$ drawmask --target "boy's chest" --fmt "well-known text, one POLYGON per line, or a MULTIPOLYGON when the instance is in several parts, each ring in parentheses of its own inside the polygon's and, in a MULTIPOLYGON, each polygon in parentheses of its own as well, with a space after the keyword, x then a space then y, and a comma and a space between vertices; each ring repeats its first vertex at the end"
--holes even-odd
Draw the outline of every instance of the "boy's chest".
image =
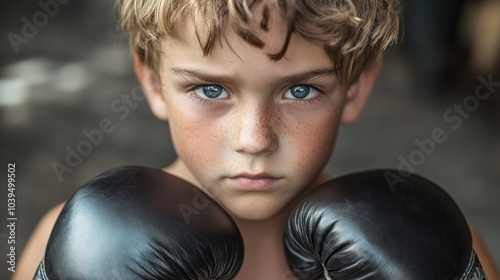
POLYGON ((247 269, 242 269, 235 279, 236 280, 253 280, 257 279, 262 280, 298 280, 288 268, 284 267, 277 266, 273 268, 271 267, 262 268, 256 267, 250 267, 247 269))

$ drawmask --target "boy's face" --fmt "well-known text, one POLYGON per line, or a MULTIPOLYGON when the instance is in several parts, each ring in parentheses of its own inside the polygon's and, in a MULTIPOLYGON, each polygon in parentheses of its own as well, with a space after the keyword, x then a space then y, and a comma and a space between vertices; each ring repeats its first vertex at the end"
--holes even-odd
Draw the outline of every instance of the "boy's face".
POLYGON ((257 32, 260 39, 266 43, 266 48, 260 49, 250 45, 228 28, 221 43, 216 43, 211 54, 204 57, 195 35, 193 25, 186 21, 179 30, 180 38, 164 44, 160 72, 161 88, 149 89, 148 98, 154 113, 162 119, 168 119, 174 146, 180 159, 204 188, 234 215, 242 219, 262 220, 272 216, 285 207, 287 203, 312 186, 326 164, 332 152, 346 97, 333 72, 333 66, 322 45, 312 43, 297 35, 293 34, 285 58, 278 61, 271 61, 267 54, 277 52, 282 46, 285 32, 284 24, 271 22, 269 32, 257 32))

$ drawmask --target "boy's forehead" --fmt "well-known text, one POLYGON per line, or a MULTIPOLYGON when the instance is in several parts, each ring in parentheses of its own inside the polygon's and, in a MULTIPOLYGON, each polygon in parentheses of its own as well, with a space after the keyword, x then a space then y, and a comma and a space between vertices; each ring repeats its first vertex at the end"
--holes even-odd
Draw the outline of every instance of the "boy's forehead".
MULTIPOLYGON (((222 35, 215 43, 211 53, 206 56, 203 53, 200 42, 204 43, 207 38, 208 34, 207 30, 199 23, 196 27, 192 18, 185 18, 176 25, 176 31, 177 37, 164 43, 162 53, 163 59, 170 62, 179 61, 181 57, 188 57, 193 61, 205 61, 218 62, 231 60, 252 61, 259 60, 271 62, 270 54, 274 54, 280 51, 285 43, 287 34, 287 23, 284 18, 279 15, 277 11, 270 11, 270 15, 267 22, 267 28, 263 30, 260 26, 261 18, 260 13, 255 13, 255 17, 251 23, 252 32, 265 44, 261 49, 252 45, 246 41, 240 36, 227 24, 224 25, 222 35)), ((318 69, 333 68, 331 61, 325 50, 323 44, 305 39, 294 32, 290 39, 287 50, 283 59, 279 60, 274 64, 283 64, 285 70, 292 64, 301 63, 300 68, 318 69)), ((203 23, 202 18, 198 22, 203 23)))
MULTIPOLYGON (((284 17, 275 9, 270 9, 265 28, 262 27, 263 18, 262 5, 254 5, 252 11, 254 16, 249 25, 253 34, 255 35, 265 44, 262 50, 267 53, 272 54, 279 52, 285 43, 287 32, 287 23, 284 17)), ((174 42, 176 41, 190 45, 194 44, 201 49, 200 43, 203 44, 207 41, 209 34, 208 30, 202 15, 198 15, 196 26, 193 16, 187 16, 179 20, 175 25, 177 37, 171 40, 174 42)), ((221 35, 216 45, 222 46, 236 42, 244 42, 250 44, 237 34, 226 20, 221 26, 222 30, 221 35)))
MULTIPOLYGON (((270 55, 281 51, 286 40, 288 27, 285 19, 276 11, 270 10, 268 19, 266 23, 266 28, 261 27, 262 14, 256 12, 250 26, 253 32, 264 44, 261 49, 249 43, 238 34, 234 30, 228 23, 224 25, 220 37, 215 42, 211 51, 205 55, 202 50, 202 46, 207 38, 207 28, 200 24, 195 26, 194 19, 187 17, 183 18, 176 26, 177 37, 165 43, 162 48, 160 71, 168 75, 177 72, 173 69, 190 69, 221 76, 231 76, 241 84, 257 83, 262 85, 285 76, 291 76, 295 74, 319 70, 335 69, 325 49, 323 44, 305 39, 297 33, 291 34, 284 57, 278 60, 273 60, 270 55)), ((196 22, 204 23, 202 18, 196 22)))

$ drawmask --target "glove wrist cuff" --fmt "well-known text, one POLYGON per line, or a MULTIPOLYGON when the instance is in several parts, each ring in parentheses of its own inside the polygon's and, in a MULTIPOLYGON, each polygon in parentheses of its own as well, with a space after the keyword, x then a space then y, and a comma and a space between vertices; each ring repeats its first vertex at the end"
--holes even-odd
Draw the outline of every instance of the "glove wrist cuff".
POLYGON ((48 280, 48 278, 46 274, 45 268, 45 264, 44 259, 42 259, 34 277, 33 280, 48 280))
POLYGON ((487 280, 481 265, 476 254, 473 250, 467 267, 463 276, 460 280, 487 280))

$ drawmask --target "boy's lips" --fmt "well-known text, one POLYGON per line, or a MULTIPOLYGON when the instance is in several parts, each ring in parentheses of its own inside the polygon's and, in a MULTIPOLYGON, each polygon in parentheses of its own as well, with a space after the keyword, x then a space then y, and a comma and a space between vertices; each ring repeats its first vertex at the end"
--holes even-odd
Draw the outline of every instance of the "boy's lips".
POLYGON ((277 182, 281 180, 281 178, 273 176, 267 173, 242 173, 235 176, 227 178, 237 189, 245 191, 268 191, 276 187, 277 182))

